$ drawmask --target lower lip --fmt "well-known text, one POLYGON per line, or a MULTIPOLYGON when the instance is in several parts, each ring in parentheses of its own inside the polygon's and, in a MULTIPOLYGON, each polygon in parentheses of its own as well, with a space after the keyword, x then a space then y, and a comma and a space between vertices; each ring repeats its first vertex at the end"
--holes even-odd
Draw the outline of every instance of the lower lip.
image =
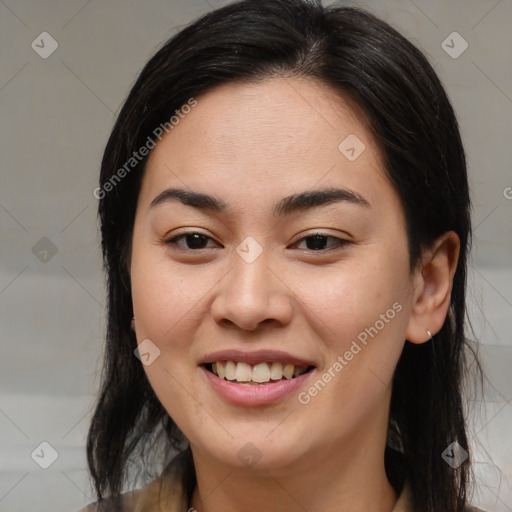
POLYGON ((286 379, 273 383, 254 385, 246 385, 222 379, 212 373, 205 368, 201 367, 209 382, 216 392, 224 399, 232 404, 240 406, 255 406, 266 405, 276 403, 297 391, 311 375, 315 371, 313 370, 292 379, 286 379))

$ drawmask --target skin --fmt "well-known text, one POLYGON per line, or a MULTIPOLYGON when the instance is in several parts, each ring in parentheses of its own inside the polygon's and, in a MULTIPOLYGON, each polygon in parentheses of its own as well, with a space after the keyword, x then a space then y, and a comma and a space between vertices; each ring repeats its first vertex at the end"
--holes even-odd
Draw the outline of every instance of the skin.
POLYGON ((155 393, 171 417, 190 440, 198 482, 190 506, 199 511, 256 511, 265 503, 265 511, 391 511, 398 497, 385 476, 384 457, 393 372, 406 340, 421 344, 441 329, 447 313, 459 247, 458 235, 448 231, 425 250, 418 266, 410 273, 404 215, 400 199, 386 176, 378 148, 354 104, 329 87, 313 80, 279 77, 256 84, 225 84, 197 98, 198 104, 152 151, 142 183, 135 220, 130 271, 138 343, 149 338, 161 351, 159 358, 144 368, 155 393), (374 324, 396 302, 403 307, 308 404, 299 403, 296 392, 274 405, 253 407, 235 406, 224 401, 211 387, 197 363, 208 353, 220 349, 278 349, 314 362, 316 369, 300 391, 306 391, 350 346, 360 333, 374 324), (364 197, 370 206, 339 202, 304 210, 279 219, 272 214, 273 204, 288 195, 325 187, 346 188, 364 197), (227 213, 203 211, 173 200, 150 209, 151 201, 170 186, 206 193, 230 204, 227 213), (366 149, 352 162, 337 147, 349 134, 356 134, 366 149), (248 235, 254 238, 263 250, 256 260, 248 264, 235 250, 248 235), (246 467, 236 453, 250 441, 262 456, 254 466, 246 467), (164 242, 187 231, 197 231, 207 236, 201 249, 190 248, 192 239, 183 237, 171 246, 164 242), (304 237, 319 231, 327 237, 336 237, 351 242, 340 246, 335 239, 325 238, 323 250, 310 249, 304 237))

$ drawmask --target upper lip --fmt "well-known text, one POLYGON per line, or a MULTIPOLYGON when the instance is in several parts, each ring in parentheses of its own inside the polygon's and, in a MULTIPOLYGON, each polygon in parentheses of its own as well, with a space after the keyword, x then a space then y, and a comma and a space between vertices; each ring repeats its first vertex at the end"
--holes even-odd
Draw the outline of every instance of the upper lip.
POLYGON ((286 364, 292 364, 296 366, 315 366, 313 362, 293 355, 283 351, 269 350, 245 351, 237 349, 229 349, 212 352, 206 355, 200 360, 199 364, 202 365, 219 361, 229 361, 244 362, 251 365, 267 362, 278 362, 286 364))

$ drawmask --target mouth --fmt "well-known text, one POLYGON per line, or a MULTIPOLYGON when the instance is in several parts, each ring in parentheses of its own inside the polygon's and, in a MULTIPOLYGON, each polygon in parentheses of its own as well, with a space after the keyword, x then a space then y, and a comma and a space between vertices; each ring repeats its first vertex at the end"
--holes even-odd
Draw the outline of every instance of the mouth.
POLYGON ((206 363, 202 366, 209 372, 219 378, 230 382, 247 386, 264 386, 282 381, 293 380, 314 370, 314 366, 297 365, 287 362, 262 362, 255 364, 249 364, 245 362, 230 360, 221 360, 206 363))

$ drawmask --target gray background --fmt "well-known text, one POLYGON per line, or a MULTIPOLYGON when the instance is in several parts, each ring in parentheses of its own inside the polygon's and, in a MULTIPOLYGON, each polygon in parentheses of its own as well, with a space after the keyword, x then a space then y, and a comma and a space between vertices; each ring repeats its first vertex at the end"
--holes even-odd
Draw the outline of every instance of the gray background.
MULTIPOLYGON (((159 46, 184 25, 203 13, 228 2, 209 0, 153 0, 145 2, 130 0, 43 0, 0 0, 0 130, 1 157, 0 216, 2 239, 0 246, 0 311, 2 356, 0 360, 0 511, 73 511, 93 500, 85 463, 85 438, 99 378, 105 310, 105 299, 96 220, 97 201, 93 196, 102 152, 117 112, 141 68, 159 46), (40 468, 30 455, 45 440, 58 452, 58 459, 47 469, 40 468), (47 32, 59 43, 56 51, 44 60, 30 45, 45 36, 45 51, 52 47, 43 32, 47 32)), ((495 390, 482 401, 470 402, 478 487, 473 501, 489 511, 512 510, 512 344, 511 340, 512 286, 512 189, 510 123, 512 111, 512 0, 393 0, 357 2, 391 23, 425 51, 445 85, 457 112, 468 156, 474 210, 475 242, 469 277, 469 310, 485 371, 495 390), (454 54, 462 49, 463 40, 447 36, 456 31, 468 44, 468 49, 455 59, 454 54)))

